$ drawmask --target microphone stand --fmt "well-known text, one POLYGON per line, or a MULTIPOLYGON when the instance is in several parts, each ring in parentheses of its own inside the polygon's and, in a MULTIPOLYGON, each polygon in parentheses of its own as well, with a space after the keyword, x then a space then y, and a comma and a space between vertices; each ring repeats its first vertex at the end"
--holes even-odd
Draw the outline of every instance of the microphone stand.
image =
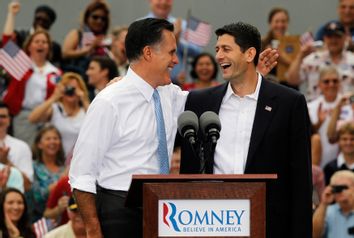
POLYGON ((212 173, 213 169, 213 165, 211 162, 215 152, 216 144, 216 140, 215 142, 208 138, 208 139, 203 142, 205 143, 201 143, 201 147, 203 152, 203 157, 199 157, 201 158, 201 166, 200 173, 203 174, 208 174, 212 173))

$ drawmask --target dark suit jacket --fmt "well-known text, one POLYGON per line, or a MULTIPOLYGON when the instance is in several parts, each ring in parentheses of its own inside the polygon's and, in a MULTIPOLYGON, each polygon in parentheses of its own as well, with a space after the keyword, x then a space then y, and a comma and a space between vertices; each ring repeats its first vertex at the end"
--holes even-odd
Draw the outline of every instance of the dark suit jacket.
MULTIPOLYGON (((246 174, 267 174, 274 173, 278 175, 278 180, 267 185, 267 199, 266 226, 268 238, 305 238, 312 237, 312 186, 310 140, 310 121, 304 96, 294 90, 270 82, 263 78, 259 94, 245 171, 246 174), (268 110, 264 109, 267 105, 268 110)), ((191 92, 187 99, 185 110, 194 111, 198 117, 205 111, 213 111, 218 114, 227 87, 227 83, 219 86, 203 90, 191 92)), ((187 141, 182 141, 181 173, 200 173, 200 161, 193 154, 187 141)), ((214 156, 206 162, 206 173, 213 173, 214 156)), ((222 125, 222 130, 227 130, 228 125, 222 125)))

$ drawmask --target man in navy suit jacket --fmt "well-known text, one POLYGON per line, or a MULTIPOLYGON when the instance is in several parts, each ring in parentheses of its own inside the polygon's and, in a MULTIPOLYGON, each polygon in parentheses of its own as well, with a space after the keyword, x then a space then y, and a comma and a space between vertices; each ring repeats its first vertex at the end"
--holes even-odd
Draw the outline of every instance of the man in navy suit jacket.
MULTIPOLYGON (((278 174, 278 179, 267 186, 266 234, 268 238, 305 238, 312 237, 312 196, 310 141, 310 125, 305 98, 298 92, 270 82, 257 73, 256 69, 261 45, 260 33, 254 26, 240 22, 234 24, 227 25, 217 30, 216 59, 221 67, 223 76, 228 82, 222 85, 204 90, 191 92, 187 99, 185 110, 192 110, 199 116, 206 111, 213 111, 219 115, 222 127, 219 140, 214 153, 206 162, 205 173, 226 174, 278 174)), ((187 141, 183 141, 180 173, 200 173, 200 160, 196 157, 187 141)))

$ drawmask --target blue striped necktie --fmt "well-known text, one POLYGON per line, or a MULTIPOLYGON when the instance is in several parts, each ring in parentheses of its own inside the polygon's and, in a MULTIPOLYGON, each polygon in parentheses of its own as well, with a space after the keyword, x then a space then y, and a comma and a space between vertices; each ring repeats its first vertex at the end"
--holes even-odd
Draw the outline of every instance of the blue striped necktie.
POLYGON ((160 173, 163 174, 169 174, 169 162, 167 148, 167 143, 166 136, 165 127, 162 109, 160 99, 160 97, 158 92, 155 88, 153 95, 155 111, 156 120, 157 126, 158 146, 158 156, 160 167, 160 173))

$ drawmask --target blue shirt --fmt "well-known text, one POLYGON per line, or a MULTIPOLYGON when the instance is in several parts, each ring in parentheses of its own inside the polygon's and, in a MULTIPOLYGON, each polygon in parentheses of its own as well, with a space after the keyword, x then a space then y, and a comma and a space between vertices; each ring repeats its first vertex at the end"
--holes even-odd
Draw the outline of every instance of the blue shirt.
POLYGON ((327 209, 325 220, 325 233, 323 237, 326 238, 353 238, 353 235, 349 235, 348 232, 348 228, 350 227, 354 227, 354 212, 352 211, 347 215, 346 216, 342 213, 340 208, 338 204, 332 204, 334 205, 330 205, 327 209))

